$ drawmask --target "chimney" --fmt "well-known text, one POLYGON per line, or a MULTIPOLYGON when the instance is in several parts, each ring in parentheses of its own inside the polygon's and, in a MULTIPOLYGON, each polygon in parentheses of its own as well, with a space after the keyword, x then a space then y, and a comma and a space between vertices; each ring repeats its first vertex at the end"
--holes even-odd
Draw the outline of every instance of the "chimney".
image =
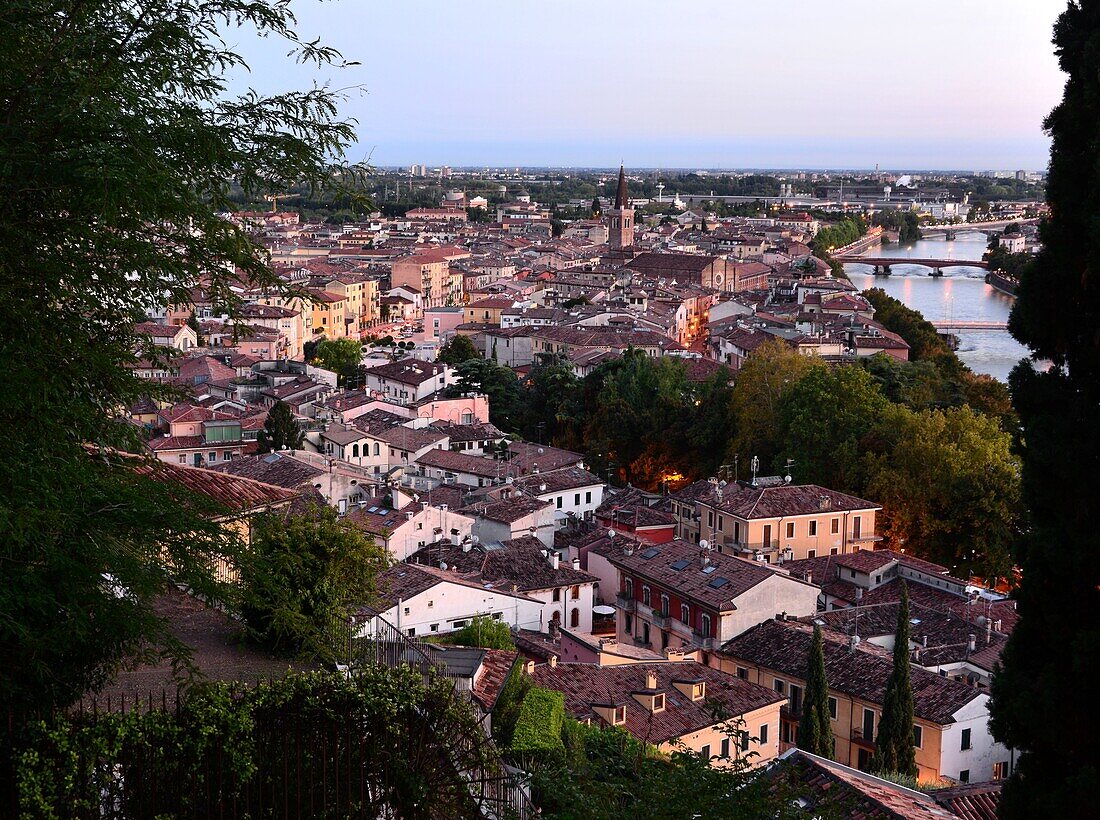
POLYGON ((471 552, 472 547, 472 543, 468 540, 463 540, 462 545, 462 552, 467 553, 471 552))
POLYGON ((849 649, 853 650, 857 647, 860 642, 860 637, 857 635, 852 635, 849 639, 849 649))
POLYGON ((657 678, 655 673, 651 670, 647 670, 646 675, 646 684, 645 688, 649 690, 653 690, 657 688, 657 678))
POLYGON ((548 659, 548 665, 552 668, 556 668, 558 661, 557 656, 552 654, 548 659))
POLYGON ((575 570, 580 570, 580 557, 576 557, 572 559, 572 568, 575 570))
POLYGON ((862 587, 857 587, 856 594, 856 600, 858 601, 862 599, 864 591, 862 587))
POLYGON ((807 570, 805 573, 805 581, 808 583, 813 583, 813 574, 812 570, 807 570))
POLYGON ((968 641, 967 645, 968 649, 968 652, 973 652, 976 648, 976 635, 972 633, 968 635, 968 641))
POLYGON ((552 569, 556 570, 559 568, 560 558, 558 552, 551 552, 549 558, 552 569))
POLYGON ((923 647, 927 649, 928 643, 928 637, 926 634, 921 636, 921 642, 923 647))

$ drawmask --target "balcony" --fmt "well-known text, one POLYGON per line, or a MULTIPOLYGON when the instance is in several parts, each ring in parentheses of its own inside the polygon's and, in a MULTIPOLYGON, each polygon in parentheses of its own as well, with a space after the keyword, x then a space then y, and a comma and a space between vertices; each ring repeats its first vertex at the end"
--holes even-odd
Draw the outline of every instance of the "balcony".
POLYGON ((623 612, 636 612, 636 601, 632 597, 628 597, 624 592, 618 592, 616 598, 617 605, 623 612))
POLYGON ((772 539, 768 541, 763 541, 753 542, 736 539, 730 536, 725 536, 722 540, 722 546, 735 552, 751 554, 756 553, 769 554, 778 552, 780 544, 779 539, 772 539))
POLYGON ((697 630, 693 630, 692 639, 695 645, 703 649, 713 651, 718 648, 718 640, 713 636, 706 636, 697 630))
POLYGON ((855 743, 866 747, 873 748, 874 746, 874 741, 873 737, 864 737, 863 727, 853 727, 851 733, 851 740, 855 743))
POLYGON ((652 624, 660 628, 667 628, 671 620, 670 616, 662 613, 661 611, 643 603, 636 603, 636 611, 639 616, 646 619, 652 624))

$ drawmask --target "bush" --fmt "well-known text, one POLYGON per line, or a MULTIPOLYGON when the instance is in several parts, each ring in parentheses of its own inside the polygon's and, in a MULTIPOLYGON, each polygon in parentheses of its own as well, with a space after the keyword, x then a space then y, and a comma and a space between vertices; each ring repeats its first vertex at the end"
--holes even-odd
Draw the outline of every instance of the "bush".
POLYGON ((510 627, 506 622, 483 616, 475 616, 467 626, 445 637, 446 643, 462 646, 509 650, 515 649, 510 627))

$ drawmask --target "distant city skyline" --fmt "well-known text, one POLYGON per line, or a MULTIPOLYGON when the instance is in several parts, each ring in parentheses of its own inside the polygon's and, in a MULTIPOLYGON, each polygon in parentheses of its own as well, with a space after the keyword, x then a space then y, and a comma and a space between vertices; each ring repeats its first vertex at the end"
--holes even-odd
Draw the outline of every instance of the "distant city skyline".
POLYGON ((415 0, 384 6, 354 2, 321 3, 294 0, 303 37, 318 36, 360 65, 336 72, 285 66, 285 46, 236 33, 230 41, 247 57, 253 72, 243 81, 265 92, 307 87, 313 80, 352 90, 340 113, 357 119, 359 139, 348 158, 381 166, 561 167, 714 168, 835 169, 956 170, 1043 170, 1050 148, 1040 122, 1060 98, 1063 81, 1050 45, 1051 27, 1065 0, 927 0, 917 5, 841 0, 831 3, 789 0, 747 4, 699 0, 686 4, 638 0, 631 2, 520 4, 478 0, 447 4, 415 0))

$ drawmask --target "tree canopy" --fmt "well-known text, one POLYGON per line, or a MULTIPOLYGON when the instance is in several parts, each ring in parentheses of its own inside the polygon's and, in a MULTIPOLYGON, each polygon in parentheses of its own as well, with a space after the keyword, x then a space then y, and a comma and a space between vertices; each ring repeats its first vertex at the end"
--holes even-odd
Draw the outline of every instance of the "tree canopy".
POLYGON ((264 453, 286 449, 294 450, 301 449, 304 439, 304 434, 289 406, 281 400, 277 400, 269 411, 264 424, 257 437, 257 452, 264 453))
POLYGON ((342 57, 320 43, 299 41, 288 5, 274 0, 172 0, 153 4, 126 0, 7 0, 0 7, 0 309, 4 330, 1 338, 0 413, 8 420, 8 445, 0 455, 0 524, 7 557, 0 568, 0 700, 32 708, 66 704, 104 680, 118 662, 142 647, 182 653, 179 643, 170 644, 150 602, 163 590, 178 582, 218 600, 226 595, 210 573, 212 555, 234 555, 238 547, 193 503, 182 506, 167 488, 123 459, 89 455, 89 449, 139 450, 138 430, 119 421, 120 410, 147 396, 171 401, 169 388, 140 379, 131 365, 159 353, 142 347, 132 329, 152 312, 185 301, 200 281, 233 319, 239 315, 240 287, 282 289, 263 252, 243 229, 219 215, 233 209, 232 191, 243 191, 253 200, 296 184, 330 191, 354 183, 360 172, 339 162, 354 136, 352 124, 336 117, 341 96, 326 86, 276 95, 231 92, 229 75, 243 71, 243 60, 229 45, 243 29, 283 41, 298 60, 339 68, 342 57))
POLYGON ((324 339, 319 342, 313 353, 313 364, 318 367, 335 372, 342 384, 355 373, 362 359, 362 345, 360 341, 352 338, 341 338, 339 339, 324 339))

